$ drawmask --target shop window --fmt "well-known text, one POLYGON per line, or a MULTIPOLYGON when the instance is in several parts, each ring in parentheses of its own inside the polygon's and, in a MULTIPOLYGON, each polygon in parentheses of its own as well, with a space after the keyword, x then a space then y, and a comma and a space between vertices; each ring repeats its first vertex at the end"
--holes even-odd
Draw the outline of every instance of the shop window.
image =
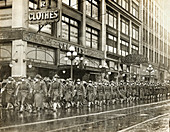
POLYGON ((27 48, 27 58, 32 60, 36 62, 42 63, 55 64, 55 53, 54 49, 45 47, 40 47, 35 45, 29 44, 27 48))
POLYGON ((98 30, 94 29, 94 28, 87 26, 86 29, 86 46, 93 49, 98 49, 99 45, 98 47, 99 43, 99 34, 98 30))
POLYGON ((62 38, 69 41, 73 42, 78 43, 78 28, 79 30, 78 26, 78 22, 72 19, 65 16, 62 16, 62 38))
POLYGON ((99 1, 95 0, 86 0, 86 14, 91 17, 97 20, 98 20, 99 16, 99 1))
POLYGON ((68 5, 69 6, 70 6, 75 9, 78 9, 78 0, 62 0, 62 2, 68 5))
POLYGON ((11 60, 11 44, 0 44, 0 60, 11 60))

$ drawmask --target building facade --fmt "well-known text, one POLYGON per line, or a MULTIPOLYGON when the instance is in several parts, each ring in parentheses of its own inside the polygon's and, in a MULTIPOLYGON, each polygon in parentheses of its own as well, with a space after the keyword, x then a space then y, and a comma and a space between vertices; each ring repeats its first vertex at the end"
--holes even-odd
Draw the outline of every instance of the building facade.
POLYGON ((170 64, 170 57, 168 57, 168 50, 170 51, 169 43, 170 37, 165 13, 163 12, 159 2, 154 0, 100 0, 102 1, 94 0, 68 0, 2 0, 0 3, 0 37, 0 65, 1 79, 6 78, 10 75, 14 77, 27 76, 33 77, 38 74, 51 77, 57 73, 63 78, 69 78, 71 61, 65 59, 66 54, 69 50, 69 46, 74 46, 79 58, 73 61, 73 73, 74 79, 91 80, 96 81, 100 80, 104 78, 111 80, 118 81, 122 80, 127 81, 148 80, 148 74, 146 71, 148 64, 153 64, 154 71, 151 75, 153 81, 164 80, 167 78, 170 64), (50 9, 57 9, 58 13, 58 21, 47 22, 42 25, 30 22, 30 20, 39 20, 40 18, 39 14, 30 18, 30 12, 35 10, 46 11, 50 9), (149 60, 149 62, 145 64, 126 64, 122 62, 122 58, 130 54, 134 55, 141 54, 149 60))

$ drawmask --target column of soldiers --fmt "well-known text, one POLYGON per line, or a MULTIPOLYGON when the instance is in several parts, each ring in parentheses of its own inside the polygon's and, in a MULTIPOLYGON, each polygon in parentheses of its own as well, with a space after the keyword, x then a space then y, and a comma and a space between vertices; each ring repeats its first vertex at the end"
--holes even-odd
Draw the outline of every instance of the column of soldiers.
POLYGON ((60 79, 57 74, 51 79, 48 77, 43 78, 39 75, 36 75, 34 79, 23 77, 16 80, 14 78, 10 77, 5 81, 2 82, 1 93, 2 94, 1 105, 4 109, 16 109, 20 112, 26 111, 33 112, 37 112, 45 109, 49 109, 54 111, 54 112, 61 108, 68 108, 73 107, 80 108, 84 106, 91 107, 99 107, 113 105, 117 103, 127 103, 136 102, 155 101, 159 101, 162 97, 167 98, 170 94, 170 85, 168 84, 153 83, 141 82, 121 82, 117 85, 114 81, 108 82, 110 81, 105 81, 93 82, 90 80, 89 82, 81 81, 78 78, 75 82, 70 79, 60 79))

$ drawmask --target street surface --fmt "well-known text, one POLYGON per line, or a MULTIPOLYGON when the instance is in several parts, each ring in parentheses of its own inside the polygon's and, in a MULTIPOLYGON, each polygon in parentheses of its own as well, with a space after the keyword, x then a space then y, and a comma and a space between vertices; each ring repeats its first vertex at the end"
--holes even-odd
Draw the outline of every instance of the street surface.
POLYGON ((0 112, 0 132, 26 132, 24 131, 31 132, 36 131, 40 132, 47 131, 51 132, 64 131, 68 131, 72 132, 77 131, 89 131, 104 132, 102 131, 109 132, 114 132, 118 131, 123 132, 129 131, 130 132, 151 132, 156 131, 169 132, 170 107, 170 100, 166 100, 162 101, 146 104, 133 104, 135 103, 129 104, 118 104, 111 106, 98 107, 92 108, 85 107, 76 109, 77 108, 68 109, 62 110, 64 109, 59 109, 55 112, 48 110, 43 111, 35 114, 26 112, 20 114, 18 111, 1 109, 0 112))

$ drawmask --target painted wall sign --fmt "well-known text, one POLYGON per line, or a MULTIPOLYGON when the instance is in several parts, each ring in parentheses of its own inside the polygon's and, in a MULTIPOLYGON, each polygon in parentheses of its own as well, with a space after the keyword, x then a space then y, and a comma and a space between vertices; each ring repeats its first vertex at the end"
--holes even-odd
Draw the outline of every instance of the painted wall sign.
POLYGON ((130 54, 126 56, 121 59, 121 62, 124 64, 138 64, 147 63, 148 61, 148 59, 144 57, 142 56, 144 55, 136 54, 130 54))
POLYGON ((43 25, 47 23, 54 22, 58 22, 59 20, 59 10, 55 9, 46 9, 44 10, 33 10, 29 11, 29 23, 32 24, 39 24, 43 25))

